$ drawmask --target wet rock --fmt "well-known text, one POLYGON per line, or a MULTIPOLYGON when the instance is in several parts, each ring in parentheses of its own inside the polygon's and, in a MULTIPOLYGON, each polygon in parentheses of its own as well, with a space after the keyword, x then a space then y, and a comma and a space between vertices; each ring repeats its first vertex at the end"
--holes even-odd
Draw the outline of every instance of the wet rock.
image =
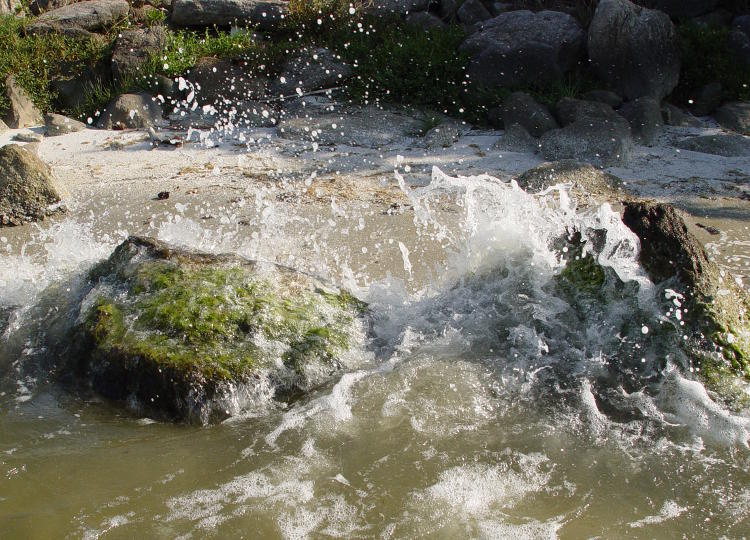
POLYGON ((524 152, 535 153, 539 152, 539 143, 538 139, 529 134, 523 127, 517 124, 512 124, 507 126, 502 137, 494 144, 493 148, 497 150, 509 152, 524 152))
POLYGON ((465 25, 473 25, 492 18, 492 15, 480 0, 467 0, 462 3, 457 12, 458 21, 465 25))
POLYGON ((605 119, 616 118, 616 114, 612 107, 602 102, 585 100, 565 97, 558 102, 555 108, 555 114, 561 126, 566 126, 579 120, 592 119, 605 119))
POLYGON ((664 103, 662 106, 662 117, 666 125, 682 127, 703 127, 704 123, 699 119, 688 113, 681 110, 680 108, 668 103, 664 103))
POLYGON ((277 26, 288 11, 287 2, 280 0, 174 0, 171 17, 171 22, 178 26, 230 26, 236 24, 241 26, 250 25, 256 26, 262 29, 271 29, 277 26))
POLYGON ((72 36, 87 36, 91 33, 106 29, 127 16, 130 6, 126 0, 86 0, 57 8, 40 15, 29 27, 30 33, 41 33, 54 32, 72 36))
POLYGON ((345 108, 302 110, 299 116, 291 116, 282 120, 278 129, 280 136, 287 139, 307 141, 324 145, 342 145, 378 148, 398 143, 402 144, 411 140, 422 129, 422 121, 418 115, 406 110, 392 109, 382 110, 375 106, 345 108))
POLYGON ((633 142, 629 124, 625 119, 616 114, 611 117, 586 117, 578 120, 560 129, 552 130, 544 134, 540 140, 542 154, 546 160, 552 161, 571 159, 582 161, 601 167, 606 167, 624 164, 627 160, 632 150, 633 142))
POLYGON ((151 28, 138 28, 121 32, 115 42, 112 57, 112 73, 115 79, 119 80, 128 75, 136 74, 148 61, 150 57, 163 49, 166 42, 166 33, 163 27, 155 26, 151 28))
POLYGON ((650 145, 654 143, 663 130, 663 119, 659 102, 652 98, 643 97, 624 104, 618 111, 630 124, 633 137, 635 142, 646 145, 650 145))
POLYGON ((18 83, 13 75, 9 75, 5 80, 5 96, 9 103, 9 106, 3 120, 7 126, 14 129, 37 126, 42 124, 43 120, 41 112, 35 106, 28 95, 18 83))
POLYGON ((553 162, 544 163, 525 172, 518 177, 517 181, 520 187, 530 193, 537 193, 557 184, 568 184, 572 186, 571 192, 580 203, 590 203, 600 204, 605 201, 613 202, 622 200, 625 193, 622 181, 617 177, 599 170, 588 164, 572 160, 562 160, 553 162))
POLYGON ((193 86, 196 98, 201 105, 215 105, 219 110, 225 106, 248 100, 252 101, 262 99, 267 96, 269 83, 264 77, 258 77, 245 70, 243 66, 227 60, 209 57, 199 59, 194 67, 185 77, 193 86))
POLYGON ((643 8, 625 0, 602 0, 598 5, 589 29, 588 48, 592 65, 597 75, 619 94, 630 100, 646 96, 661 100, 675 88, 679 80, 680 62, 678 40, 674 26, 667 15, 662 12, 643 8))
POLYGON ((715 111, 714 117, 719 124, 723 127, 741 134, 750 135, 750 103, 746 102, 730 102, 724 104, 715 111))
POLYGON ((59 205, 61 198, 61 193, 49 168, 33 153, 18 145, 6 145, 0 149, 0 226, 17 226, 26 222, 39 221, 63 209, 59 205))
POLYGON ((304 51, 302 55, 290 59, 283 67, 279 76, 270 87, 272 95, 292 96, 311 91, 338 86, 351 76, 353 70, 341 58, 326 48, 317 48, 304 51))
POLYGON ((511 87, 517 85, 536 83, 559 79, 577 63, 583 55, 585 44, 585 34, 578 22, 571 16, 565 13, 550 11, 533 12, 524 10, 506 12, 482 23, 482 30, 472 35, 461 45, 461 49, 472 56, 469 74, 474 81, 489 86, 511 87))
POLYGON ((539 137, 548 131, 559 127, 557 123, 547 107, 539 103, 531 96, 522 92, 514 92, 504 100, 502 108, 504 125, 508 125, 517 124, 521 126, 534 137, 539 137))
POLYGON ((581 99, 588 101, 597 102, 606 104, 615 109, 621 106, 624 100, 617 93, 607 90, 592 90, 581 95, 581 99))
POLYGON ((750 156, 750 139, 741 135, 710 135, 691 137, 675 143, 676 148, 697 152, 728 157, 739 157, 750 156))
POLYGON ((148 94, 122 94, 108 105, 97 123, 97 127, 101 129, 141 129, 163 124, 162 109, 158 102, 148 94))
POLYGON ((730 372, 750 377, 750 329, 747 318, 750 313, 750 302, 746 294, 737 284, 732 276, 720 270, 714 262, 710 261, 703 247, 693 234, 689 232, 683 220, 671 205, 638 201, 625 203, 623 222, 639 237, 641 244, 640 261, 652 280, 657 283, 666 282, 683 295, 681 308, 686 326, 681 332, 687 334, 691 332, 696 340, 712 342, 723 357, 702 358, 701 376, 714 383, 724 373, 730 372))
POLYGON ((46 129, 46 135, 50 137, 62 135, 74 132, 83 131, 86 127, 85 123, 54 113, 49 113, 44 116, 44 118, 46 129))
POLYGON ((447 24, 434 14, 427 12, 417 12, 415 13, 410 13, 406 16, 405 21, 408 25, 420 28, 427 31, 446 28, 447 24))
POLYGON ((137 411, 170 419, 205 424, 248 410, 259 413, 268 399, 291 400, 336 377, 344 369, 361 360, 362 352, 350 354, 350 350, 364 341, 363 304, 344 291, 307 274, 273 264, 247 260, 234 255, 210 255, 178 249, 153 240, 131 237, 117 248, 109 259, 92 270, 78 319, 59 370, 65 383, 90 387, 107 398, 135 406, 137 411))

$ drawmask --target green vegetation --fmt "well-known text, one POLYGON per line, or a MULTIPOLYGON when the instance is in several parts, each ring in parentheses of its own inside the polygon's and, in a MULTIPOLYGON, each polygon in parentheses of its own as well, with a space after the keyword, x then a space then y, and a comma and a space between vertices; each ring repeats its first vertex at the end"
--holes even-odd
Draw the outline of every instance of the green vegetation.
POLYGON ((126 278, 126 291, 115 299, 103 297, 88 311, 82 331, 90 336, 99 352, 117 352, 120 356, 183 372, 197 372, 209 379, 240 380, 250 375, 252 371, 273 361, 273 347, 262 347, 259 342, 279 342, 286 346, 282 359, 286 365, 300 372, 312 361, 335 367, 336 358, 349 348, 350 328, 355 316, 364 309, 360 302, 347 293, 313 292, 281 275, 272 277, 274 282, 260 280, 248 268, 240 266, 227 267, 176 263, 164 260, 149 260, 135 264, 134 268, 119 275, 126 278), (293 295, 278 288, 283 282, 295 288, 293 295))
POLYGON ((5 96, 4 80, 8 74, 15 74, 19 83, 29 94, 37 106, 42 110, 49 110, 56 96, 50 87, 50 82, 53 78, 61 76, 75 76, 108 54, 108 46, 98 40, 67 37, 55 34, 41 35, 23 35, 26 21, 12 16, 0 16, 0 84, 0 115, 4 112, 8 105, 5 96))
POLYGON ((691 22, 678 26, 682 63, 679 83, 672 95, 672 100, 684 107, 704 85, 713 82, 721 82, 725 100, 750 99, 750 70, 741 66, 730 49, 728 40, 729 29, 722 27, 706 27, 691 22))

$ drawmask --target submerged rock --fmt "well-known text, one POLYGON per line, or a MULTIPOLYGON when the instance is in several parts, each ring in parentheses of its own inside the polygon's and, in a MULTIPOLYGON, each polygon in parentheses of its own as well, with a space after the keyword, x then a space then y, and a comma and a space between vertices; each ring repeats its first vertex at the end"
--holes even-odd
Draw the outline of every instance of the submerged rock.
POLYGON ((672 288, 681 293, 680 300, 675 296, 682 313, 682 319, 686 324, 685 335, 690 332, 699 339, 715 346, 721 354, 722 360, 696 352, 702 378, 715 389, 722 390, 733 377, 739 375, 750 379, 750 299, 730 274, 719 269, 717 265, 709 259, 702 245, 688 230, 684 222, 671 205, 639 201, 626 203, 622 220, 641 240, 640 262, 655 283, 673 282, 672 288))
POLYGON ((353 296, 307 274, 273 264, 253 261, 230 255, 210 255, 177 249, 153 240, 131 237, 117 248, 111 257, 90 272, 90 290, 82 304, 62 371, 64 378, 74 383, 83 382, 107 398, 127 402, 143 410, 177 420, 203 423, 218 420, 247 409, 261 408, 267 398, 288 399, 326 382, 362 356, 349 354, 350 347, 364 339, 362 316, 365 306, 353 296))
POLYGON ((20 225, 26 222, 43 220, 47 216, 63 210, 58 204, 61 199, 60 191, 56 185, 55 180, 48 166, 33 153, 18 145, 8 145, 0 148, 0 227, 20 225))

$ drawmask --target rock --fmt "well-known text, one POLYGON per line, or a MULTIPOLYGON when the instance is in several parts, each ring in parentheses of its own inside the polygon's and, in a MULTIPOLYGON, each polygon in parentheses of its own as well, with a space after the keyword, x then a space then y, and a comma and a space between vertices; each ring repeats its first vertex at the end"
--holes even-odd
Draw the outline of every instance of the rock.
POLYGON ((652 98, 648 97, 643 97, 624 104, 618 111, 630 124, 633 137, 635 142, 646 145, 650 145, 654 143, 663 130, 663 121, 661 109, 659 102, 652 98))
POLYGON ((468 73, 474 81, 487 86, 513 87, 517 85, 538 83, 559 79, 577 63, 584 53, 585 35, 579 23, 571 16, 560 12, 547 11, 535 12, 522 10, 503 13, 483 23, 483 29, 467 38, 461 46, 461 50, 472 56, 468 73))
POLYGON ((530 134, 535 137, 539 137, 543 134, 550 130, 558 127, 557 123, 547 107, 539 103, 531 96, 522 92, 514 92, 504 100, 502 108, 504 125, 509 126, 513 124, 517 124, 521 126, 530 134))
POLYGON ((750 135, 750 103, 746 102, 729 102, 718 108, 714 113, 714 117, 721 126, 728 129, 744 135, 750 135))
POLYGON ((268 94, 268 80, 262 77, 256 77, 249 73, 241 66, 228 60, 208 57, 199 59, 193 69, 185 76, 194 86, 196 98, 201 105, 216 105, 220 110, 226 105, 248 100, 252 101, 262 99, 268 94))
POLYGON ((282 138, 314 142, 323 145, 344 145, 371 148, 379 148, 394 144, 402 144, 408 142, 414 135, 419 133, 422 127, 422 121, 416 114, 396 109, 381 109, 372 105, 362 107, 338 108, 331 110, 309 110, 305 113, 283 119, 278 128, 279 134, 282 138))
POLYGON ((0 120, 0 133, 1 133, 10 129, 5 123, 3 120, 0 120))
POLYGON ((592 90, 581 95, 582 100, 597 102, 606 104, 615 109, 621 106, 624 100, 617 94, 611 91, 605 90, 592 90))
POLYGON ((43 120, 41 112, 37 109, 24 89, 19 85, 13 75, 8 75, 5 80, 5 96, 9 103, 9 107, 3 119, 7 126, 14 129, 37 126, 42 124, 43 120))
POLYGON ((572 186, 571 193, 578 199, 579 203, 589 203, 600 204, 605 201, 610 202, 616 202, 621 200, 625 194, 622 181, 617 177, 597 169, 588 164, 572 160, 562 160, 553 162, 544 163, 525 172, 518 177, 517 181, 520 187, 529 193, 537 193, 557 184, 568 184, 572 186))
POLYGON ((460 6, 460 0, 441 0, 439 4, 439 14, 442 19, 447 20, 452 20, 456 18, 457 11, 460 6))
POLYGON ((599 167, 606 167, 625 164, 632 149, 633 142, 629 124, 624 118, 615 115, 610 118, 586 118, 578 120, 562 128, 549 131, 541 137, 540 144, 543 157, 549 161, 572 159, 586 162, 599 167))
POLYGON ((310 275, 270 263, 249 260, 233 255, 209 255, 175 248, 154 240, 132 237, 120 245, 108 260, 91 270, 77 325, 71 332, 59 371, 63 383, 88 387, 107 398, 134 406, 138 412, 173 420, 204 424, 243 412, 263 412, 264 402, 270 399, 289 401, 331 380, 361 360, 365 352, 352 350, 365 341, 364 305, 348 293, 310 275))
POLYGON ((86 127, 85 123, 54 113, 49 113, 44 116, 46 131, 46 135, 50 137, 62 135, 74 132, 83 131, 86 127))
POLYGON ((0 15, 9 15, 16 14, 18 10, 20 10, 22 6, 21 2, 18 0, 0 0, 0 15))
POLYGON ((676 87, 679 78, 680 66, 678 39, 674 26, 667 15, 659 11, 650 10, 635 5, 627 0, 602 0, 598 5, 589 29, 588 48, 592 66, 597 75, 619 94, 630 100, 646 96, 652 97, 660 101, 676 87))
POLYGON ((305 50, 301 55, 288 60, 282 69, 281 73, 271 86, 271 94, 276 95, 293 96, 301 93, 338 86, 352 75, 352 70, 350 66, 341 60, 341 57, 336 55, 327 48, 316 48, 309 50, 305 50))
POLYGON ((750 139, 741 135, 723 134, 725 135, 710 135, 691 137, 675 143, 675 147, 686 150, 727 157, 741 157, 750 156, 750 139))
POLYGON ((692 98, 692 102, 689 106, 690 112, 695 116, 707 116, 714 112, 722 103, 723 91, 721 83, 717 82, 713 82, 703 86, 692 98))
POLYGON ((682 127, 704 127, 704 123, 699 119, 690 114, 683 111, 679 108, 669 103, 664 103, 662 106, 662 117, 666 125, 682 127))
POLYGON ((58 204, 61 200, 61 193, 48 166, 33 153, 18 145, 6 145, 0 149, 0 226, 16 226, 28 222, 43 220, 48 216, 63 210, 58 204))
POLYGON ((728 10, 720 8, 701 16, 693 18, 693 22, 698 25, 708 28, 714 28, 727 27, 731 25, 733 18, 733 14, 728 10))
POLYGON ((97 122, 97 127, 101 129, 141 129, 163 124, 161 107, 149 94, 124 94, 119 96, 109 104, 97 122))
POLYGON ((40 143, 42 140, 42 136, 36 133, 32 132, 23 132, 17 134, 13 137, 13 141, 27 143, 40 143))
POLYGON ((447 26, 440 18, 428 12, 416 12, 414 13, 410 13, 406 16, 405 21, 408 25, 420 28, 427 31, 446 28, 447 26))
POLYGON ((151 28, 137 28, 121 32, 115 42, 112 57, 112 72, 115 79, 120 80, 128 74, 136 74, 149 60, 151 56, 163 50, 166 43, 166 33, 164 28, 160 26, 155 26, 151 28))
POLYGON ((623 222, 639 237, 641 244, 640 261, 654 283, 668 282, 670 288, 683 295, 681 307, 685 324, 678 333, 691 337, 697 341, 713 343, 721 353, 723 360, 718 356, 710 358, 697 356, 696 361, 702 361, 701 376, 715 381, 716 370, 738 373, 750 378, 750 364, 747 359, 750 348, 750 332, 747 319, 750 307, 746 293, 737 285, 733 277, 723 272, 710 260, 701 244, 688 230, 680 215, 669 205, 638 201, 625 203, 623 222))
POLYGON ((493 16, 480 0, 465 0, 458 9, 457 14, 458 21, 465 25, 473 25, 488 20, 493 16))
POLYGON ((54 32, 72 36, 88 36, 90 33, 106 29, 127 16, 130 6, 126 0, 86 0, 57 8, 40 15, 29 27, 30 33, 41 33, 54 32))
POLYGON ((718 5, 718 0, 639 0, 637 3, 663 12, 675 19, 686 19, 703 15, 713 10, 718 5))
POLYGON ((604 103, 597 101, 590 101, 572 98, 564 97, 557 104, 555 108, 555 114, 561 126, 566 126, 578 120, 595 118, 606 119, 615 118, 616 114, 612 107, 604 103))
POLYGON ((750 68, 750 35, 736 29, 732 29, 729 34, 727 41, 728 48, 736 59, 746 68, 750 68))
POLYGON ((423 142, 426 148, 433 149, 447 148, 453 145, 460 138, 462 131, 457 123, 448 121, 432 128, 425 133, 423 142))
POLYGON ((255 25, 264 30, 275 28, 288 12, 287 2, 280 0, 174 0, 171 17, 171 22, 178 26, 208 26, 255 25))
POLYGON ((81 0, 32 0, 29 4, 29 9, 33 15, 39 15, 47 11, 53 10, 79 1, 81 0))
POLYGON ((507 126, 502 137, 494 144, 493 148, 497 150, 508 152, 531 153, 539 153, 539 143, 538 139, 529 134, 523 127, 517 124, 512 124, 507 126))

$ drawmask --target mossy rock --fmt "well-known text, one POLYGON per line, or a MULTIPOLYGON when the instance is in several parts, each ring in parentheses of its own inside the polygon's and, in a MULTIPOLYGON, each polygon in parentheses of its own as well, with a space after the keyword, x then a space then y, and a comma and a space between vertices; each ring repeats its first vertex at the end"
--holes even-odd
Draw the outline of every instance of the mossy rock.
POLYGON ((154 240, 132 237, 119 246, 110 258, 91 270, 89 291, 82 304, 62 373, 72 381, 84 381, 105 397, 133 404, 147 412, 172 419, 203 423, 218 420, 251 407, 254 402, 270 396, 280 399, 292 398, 328 381, 364 356, 353 349, 364 342, 366 306, 350 294, 314 277, 282 266, 247 260, 233 255, 210 255, 172 248, 154 240))
POLYGON ((623 218, 624 223, 640 238, 641 244, 640 260, 652 280, 657 283, 670 283, 683 294, 682 309, 687 332, 691 333, 704 350, 691 355, 701 370, 703 381, 712 389, 723 395, 722 388, 735 385, 726 378, 731 375, 750 380, 750 298, 729 273, 721 270, 714 262, 710 261, 702 245, 689 231, 677 211, 670 205, 640 201, 626 203, 623 218), (706 345, 714 354, 707 361, 705 353, 706 345))

